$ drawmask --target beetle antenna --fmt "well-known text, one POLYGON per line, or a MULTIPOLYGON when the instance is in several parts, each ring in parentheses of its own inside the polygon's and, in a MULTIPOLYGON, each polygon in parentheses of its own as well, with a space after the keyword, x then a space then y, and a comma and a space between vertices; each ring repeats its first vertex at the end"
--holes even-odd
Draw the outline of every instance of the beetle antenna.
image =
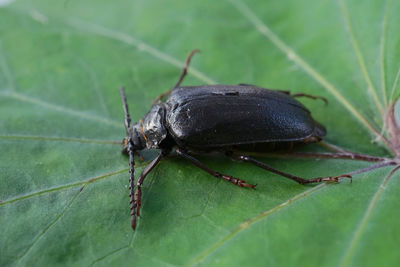
POLYGON ((129 113, 126 97, 124 87, 121 87, 120 90, 121 97, 122 99, 123 107, 125 115, 125 124, 127 139, 129 135, 128 133, 130 125, 131 119, 129 113))
POLYGON ((136 207, 134 199, 134 169, 135 165, 134 158, 134 147, 132 137, 130 133, 130 127, 131 119, 129 113, 126 97, 125 92, 123 86, 120 90, 125 116, 125 120, 126 136, 124 140, 124 144, 126 145, 127 152, 129 156, 129 171, 130 175, 129 182, 129 191, 131 215, 131 226, 133 230, 135 230, 136 224, 136 207))

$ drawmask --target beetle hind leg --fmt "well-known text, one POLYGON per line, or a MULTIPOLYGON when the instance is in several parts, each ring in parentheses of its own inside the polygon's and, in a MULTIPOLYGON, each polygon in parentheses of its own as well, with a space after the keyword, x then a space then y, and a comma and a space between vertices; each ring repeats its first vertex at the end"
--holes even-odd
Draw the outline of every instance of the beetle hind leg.
POLYGON ((293 97, 305 97, 315 100, 319 99, 322 100, 325 104, 326 105, 328 104, 328 100, 325 97, 312 95, 308 94, 301 93, 298 93, 290 95, 293 97))
POLYGON ((209 168, 201 162, 192 156, 187 153, 183 150, 178 148, 176 151, 177 155, 178 155, 188 160, 195 165, 213 176, 234 184, 240 187, 246 187, 250 188, 255 189, 256 185, 250 184, 246 182, 245 181, 232 176, 223 174, 213 170, 209 168))
POLYGON ((335 183, 339 182, 340 178, 347 178, 351 181, 353 177, 349 174, 345 174, 337 176, 319 177, 315 178, 307 179, 287 173, 274 168, 266 164, 248 156, 228 154, 232 159, 251 163, 263 169, 268 171, 279 175, 292 180, 295 181, 300 184, 319 183, 324 182, 331 183, 335 183))
POLYGON ((309 98, 315 100, 319 99, 323 101, 326 104, 328 104, 328 100, 325 97, 321 96, 312 95, 303 93, 299 93, 291 94, 291 92, 287 90, 274 90, 288 95, 289 95, 295 98, 298 97, 304 97, 309 98))

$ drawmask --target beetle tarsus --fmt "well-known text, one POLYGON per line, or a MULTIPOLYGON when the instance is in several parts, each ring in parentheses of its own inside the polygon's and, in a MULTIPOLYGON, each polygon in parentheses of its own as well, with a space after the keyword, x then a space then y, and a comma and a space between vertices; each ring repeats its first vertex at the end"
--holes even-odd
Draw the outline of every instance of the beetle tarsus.
POLYGON ((333 177, 327 177, 322 179, 322 181, 326 182, 327 183, 338 183, 341 177, 342 178, 348 178, 350 179, 350 183, 352 183, 352 176, 347 174, 342 175, 333 177))
POLYGON ((141 200, 141 185, 137 185, 137 188, 135 192, 134 199, 134 205, 136 209, 136 216, 140 216, 141 200))
POLYGON ((131 227, 134 231, 136 228, 136 217, 133 213, 133 215, 131 215, 131 227))
POLYGON ((225 175, 218 172, 215 174, 226 181, 230 182, 240 187, 245 187, 254 189, 256 186, 257 185, 249 184, 243 180, 240 179, 229 175, 225 175))

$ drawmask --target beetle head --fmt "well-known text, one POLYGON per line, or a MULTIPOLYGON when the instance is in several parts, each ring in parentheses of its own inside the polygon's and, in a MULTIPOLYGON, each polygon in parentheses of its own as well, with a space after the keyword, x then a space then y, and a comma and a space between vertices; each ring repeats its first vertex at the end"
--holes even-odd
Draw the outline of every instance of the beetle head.
POLYGON ((145 141, 141 133, 140 135, 141 129, 141 123, 139 124, 137 123, 132 126, 131 125, 131 120, 129 112, 125 93, 124 88, 121 88, 120 91, 121 96, 123 105, 123 109, 125 114, 125 121, 124 121, 126 132, 126 136, 127 137, 123 138, 122 143, 123 147, 121 152, 124 154, 128 155, 131 153, 135 153, 135 151, 143 149, 145 146, 145 141))
POLYGON ((127 155, 128 155, 128 147, 129 139, 132 143, 132 147, 134 151, 141 150, 145 148, 146 144, 146 142, 141 131, 140 123, 136 123, 131 127, 126 130, 127 134, 127 135, 124 139, 123 137, 122 143, 121 143, 123 147, 121 151, 122 154, 127 155))

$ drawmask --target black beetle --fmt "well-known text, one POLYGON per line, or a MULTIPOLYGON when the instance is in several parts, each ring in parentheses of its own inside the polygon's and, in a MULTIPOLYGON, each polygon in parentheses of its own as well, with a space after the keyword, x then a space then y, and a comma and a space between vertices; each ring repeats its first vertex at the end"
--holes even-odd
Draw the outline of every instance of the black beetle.
POLYGON ((131 225, 134 230, 141 205, 141 187, 145 178, 158 163, 175 148, 176 154, 187 159, 198 167, 215 177, 223 179, 241 187, 253 188, 256 186, 237 178, 214 171, 209 168, 190 154, 193 152, 220 151, 234 159, 252 163, 259 167, 293 180, 301 184, 325 182, 336 182, 342 177, 352 177, 348 174, 332 177, 306 179, 280 171, 248 156, 235 154, 234 151, 268 151, 292 147, 293 145, 318 142, 325 136, 326 132, 324 127, 313 119, 309 110, 294 98, 295 96, 317 97, 304 94, 290 95, 288 91, 271 90, 245 84, 233 85, 208 85, 185 87, 180 86, 191 58, 196 51, 195 49, 189 56, 178 82, 173 89, 168 92, 169 96, 164 103, 159 100, 139 122, 131 126, 124 88, 120 88, 125 116, 126 137, 123 142, 124 146, 123 152, 129 154, 130 168, 130 183, 131 225), (134 191, 134 153, 146 149, 156 148, 161 150, 157 157, 144 169, 136 183, 137 187, 134 191))

